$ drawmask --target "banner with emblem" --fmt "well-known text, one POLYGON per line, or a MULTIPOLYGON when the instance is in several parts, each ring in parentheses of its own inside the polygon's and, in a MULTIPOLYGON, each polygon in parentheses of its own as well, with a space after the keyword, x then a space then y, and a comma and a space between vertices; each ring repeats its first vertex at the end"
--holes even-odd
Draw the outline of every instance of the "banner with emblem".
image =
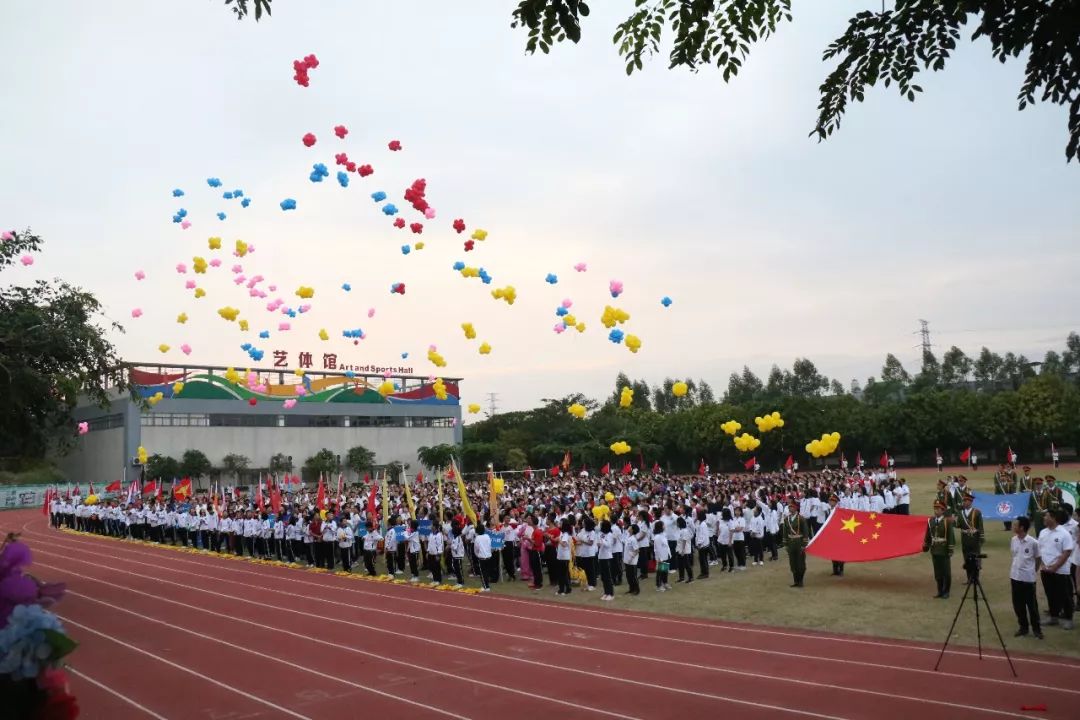
POLYGON ((1080 483, 1075 484, 1064 482, 1056 484, 1062 491, 1062 498, 1063 502, 1071 505, 1074 510, 1078 507, 1078 502, 1080 502, 1080 483))
POLYGON ((1018 516, 1027 514, 1031 493, 1026 491, 1021 493, 1003 494, 998 495, 987 493, 975 493, 973 506, 979 510, 985 520, 995 520, 1010 521, 1015 520, 1018 516))

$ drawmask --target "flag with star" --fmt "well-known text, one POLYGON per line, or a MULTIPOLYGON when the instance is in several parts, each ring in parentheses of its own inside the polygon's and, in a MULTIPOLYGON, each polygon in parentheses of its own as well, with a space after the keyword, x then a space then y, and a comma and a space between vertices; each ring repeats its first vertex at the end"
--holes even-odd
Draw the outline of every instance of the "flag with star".
POLYGON ((899 515, 847 510, 837 508, 807 546, 807 554, 839 562, 865 562, 882 560, 921 553, 928 516, 899 515))

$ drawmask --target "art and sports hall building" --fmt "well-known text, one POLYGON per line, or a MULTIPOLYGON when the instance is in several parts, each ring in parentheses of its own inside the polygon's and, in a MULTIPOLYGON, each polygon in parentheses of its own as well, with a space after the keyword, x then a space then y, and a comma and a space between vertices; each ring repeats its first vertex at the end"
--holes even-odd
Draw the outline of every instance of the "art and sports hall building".
MULTIPOLYGON (((74 422, 88 422, 89 431, 77 439, 74 449, 56 463, 71 481, 105 483, 137 477, 141 472, 136 453, 141 445, 149 455, 159 454, 179 459, 188 448, 202 451, 217 468, 231 452, 248 457, 251 468, 267 468, 273 454, 291 456, 297 473, 307 459, 325 447, 344 459, 349 449, 359 445, 375 452, 377 464, 398 462, 416 467, 419 447, 462 442, 459 378, 443 378, 447 397, 438 399, 429 378, 404 373, 412 368, 312 369, 311 355, 302 352, 298 371, 283 367, 255 368, 127 363, 116 372, 125 375, 132 391, 112 390, 110 406, 102 409, 83 399, 73 412, 74 422), (388 379, 398 387, 385 398, 377 389, 388 379), (251 389, 247 373, 256 374, 258 391, 251 389), (151 408, 141 401, 161 394, 151 408), (290 409, 283 406, 286 399, 298 400, 290 409)), ((323 365, 337 365, 324 357, 323 365)))

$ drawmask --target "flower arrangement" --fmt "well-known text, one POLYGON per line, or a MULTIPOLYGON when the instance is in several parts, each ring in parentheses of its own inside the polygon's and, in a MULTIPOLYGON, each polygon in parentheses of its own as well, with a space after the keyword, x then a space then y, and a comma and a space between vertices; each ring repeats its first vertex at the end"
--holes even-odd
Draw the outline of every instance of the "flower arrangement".
POLYGON ((47 609, 60 600, 65 592, 65 585, 45 583, 24 572, 31 562, 30 549, 10 533, 0 547, 0 697, 4 698, 5 717, 24 718, 31 720, 74 720, 80 713, 75 697, 70 694, 62 660, 78 645, 65 633, 59 618, 47 609))

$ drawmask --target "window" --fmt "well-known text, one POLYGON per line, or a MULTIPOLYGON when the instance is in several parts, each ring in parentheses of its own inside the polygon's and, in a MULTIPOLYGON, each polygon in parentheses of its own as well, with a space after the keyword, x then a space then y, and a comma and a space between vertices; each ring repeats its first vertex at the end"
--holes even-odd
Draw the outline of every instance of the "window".
POLYGON ((115 414, 91 420, 87 422, 89 431, 96 431, 120 428, 124 427, 124 419, 122 414, 115 414))
POLYGON ((209 417, 209 426, 214 427, 276 427, 278 424, 278 416, 270 414, 256 414, 252 415, 228 414, 211 414, 209 417))
POLYGON ((141 425, 145 427, 185 427, 189 426, 200 427, 207 427, 210 423, 209 416, 205 414, 193 413, 159 413, 152 412, 141 415, 141 425))
POLYGON ((443 428, 454 427, 455 423, 455 418, 447 417, 437 417, 432 419, 431 427, 436 427, 443 428))
POLYGON ((321 428, 340 427, 346 427, 346 420, 345 416, 315 416, 293 415, 284 415, 284 427, 317 427, 321 428))

